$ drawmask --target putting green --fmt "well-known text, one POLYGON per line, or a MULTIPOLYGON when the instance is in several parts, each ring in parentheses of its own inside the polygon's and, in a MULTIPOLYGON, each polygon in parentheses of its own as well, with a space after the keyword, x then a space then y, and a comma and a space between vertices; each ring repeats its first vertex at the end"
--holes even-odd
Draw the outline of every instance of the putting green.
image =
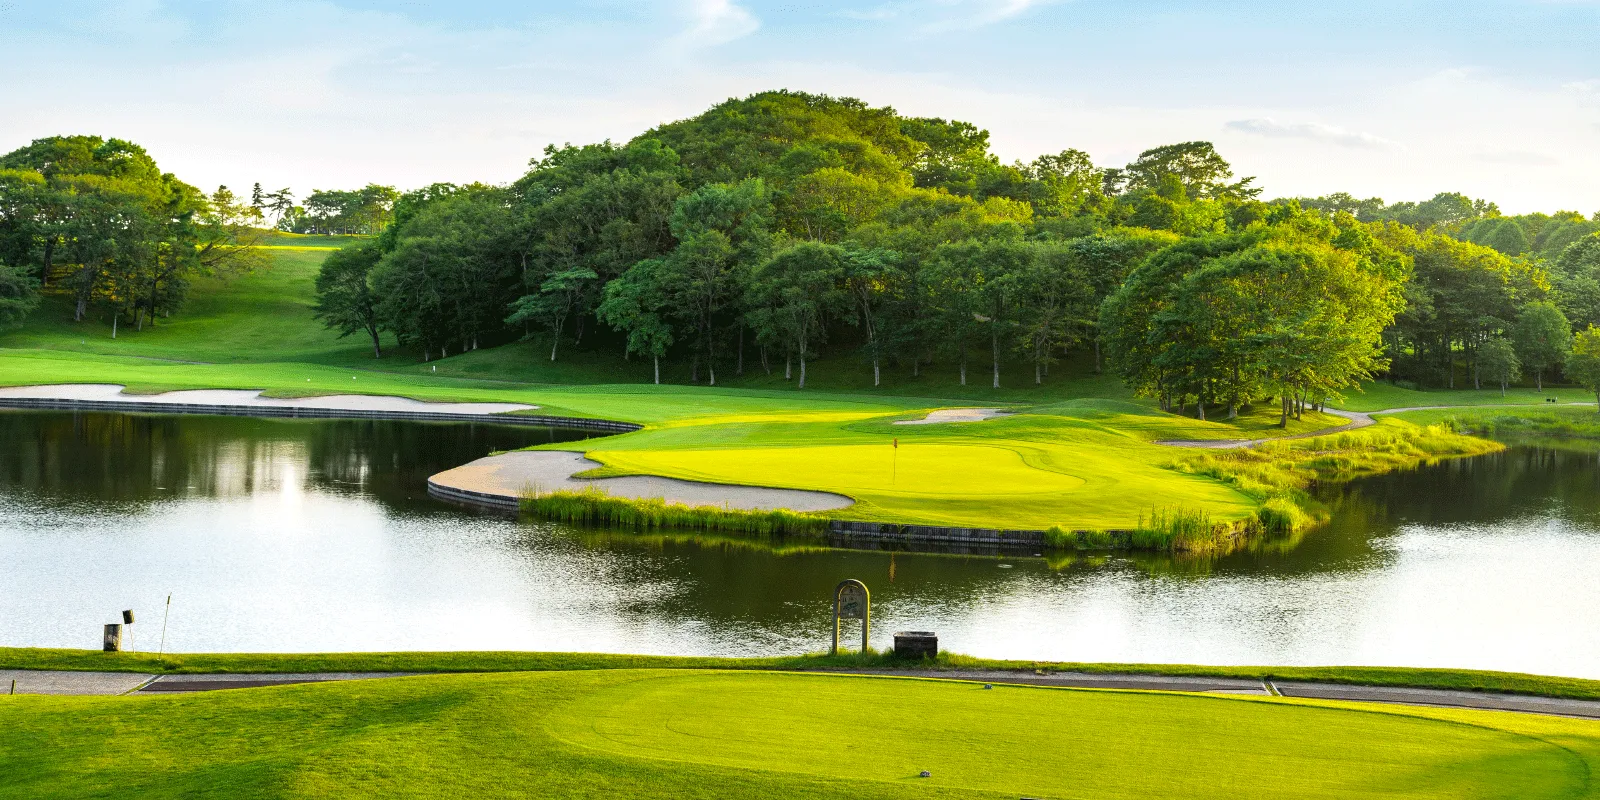
POLYGON ((691 480, 825 491, 853 497, 858 505, 838 514, 847 518, 980 527, 1050 528, 1129 528, 1153 508, 1176 506, 1201 507, 1223 519, 1249 516, 1254 504, 1223 484, 1162 469, 1139 456, 1159 448, 1122 437, 1100 442, 957 439, 936 443, 924 436, 901 439, 897 448, 886 437, 879 443, 671 449, 631 449, 628 438, 600 442, 588 455, 608 466, 607 474, 651 474, 691 480))
POLYGON ((1409 797, 1570 797, 1587 785, 1587 763, 1556 744, 1503 731, 1391 714, 1204 697, 1072 691, 914 680, 850 679, 799 675, 656 675, 599 690, 551 716, 550 729, 563 740, 613 754, 748 769, 773 769, 846 779, 911 782, 927 769, 927 785, 1029 796, 1161 797, 1347 797, 1399 789, 1409 797))
POLYGON ((1074 491, 1086 484, 1084 478, 1030 467, 1016 450, 992 445, 937 444, 904 444, 899 447, 876 445, 659 451, 616 451, 603 454, 610 465, 643 472, 668 469, 679 476, 714 482, 749 482, 753 476, 767 476, 811 487, 889 495, 928 497, 949 497, 978 494, 997 499, 1027 500, 1033 496, 1074 491))

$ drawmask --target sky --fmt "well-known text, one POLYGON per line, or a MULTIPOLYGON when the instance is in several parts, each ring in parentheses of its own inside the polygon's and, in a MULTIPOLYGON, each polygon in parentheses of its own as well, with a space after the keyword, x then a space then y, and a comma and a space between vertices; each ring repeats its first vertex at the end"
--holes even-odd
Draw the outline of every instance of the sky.
POLYGON ((990 131, 994 152, 1007 162, 1071 148, 1087 151, 1101 166, 1121 166, 1145 149, 1174 142, 1206 139, 1272 197, 1346 192, 1395 202, 1455 191, 1497 202, 1505 212, 1600 211, 1600 0, 1260 2, 1068 0, 664 0, 543 2, 487 0, 97 0, 0 0, 0 153, 48 135, 82 133, 129 139, 144 146, 163 168, 200 187, 331 189, 381 183, 412 189, 435 181, 509 183, 549 144, 625 141, 654 125, 694 115, 727 98, 778 88, 855 97, 911 115, 964 119, 990 131))

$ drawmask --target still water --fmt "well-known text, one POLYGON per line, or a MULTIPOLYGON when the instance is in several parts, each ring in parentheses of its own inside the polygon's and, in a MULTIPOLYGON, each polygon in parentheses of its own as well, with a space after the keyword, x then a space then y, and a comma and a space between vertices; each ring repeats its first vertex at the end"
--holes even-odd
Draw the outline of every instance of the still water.
POLYGON ((841 578, 862 578, 874 591, 874 644, 886 647, 895 629, 936 630, 945 648, 987 657, 1138 662, 1437 665, 1600 677, 1600 464, 1594 454, 1528 447, 1359 482, 1329 495, 1336 510, 1332 524, 1301 539, 1209 560, 1117 556, 1056 560, 852 551, 688 537, 642 537, 507 521, 457 510, 425 496, 425 476, 498 449, 585 436, 574 431, 380 421, 314 421, 0 411, 0 646, 96 647, 101 627, 125 607, 137 610, 136 649, 156 649, 165 597, 173 596, 166 645, 172 651, 312 651, 509 649, 736 655, 807 652, 826 645, 829 591, 841 578))

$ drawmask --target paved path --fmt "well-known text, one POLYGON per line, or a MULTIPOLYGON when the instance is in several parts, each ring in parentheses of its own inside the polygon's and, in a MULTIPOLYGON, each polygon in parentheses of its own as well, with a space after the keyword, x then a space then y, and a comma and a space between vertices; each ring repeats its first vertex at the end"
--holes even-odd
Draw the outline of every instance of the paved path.
POLYGON ((1178 447, 1209 449, 1234 449, 1254 446, 1268 442, 1310 438, 1367 427, 1376 423, 1373 416, 1418 411, 1453 409, 1500 408, 1548 408, 1552 406, 1589 406, 1595 404, 1587 402, 1537 405, 1531 404, 1488 404, 1469 406, 1426 406, 1393 408, 1369 412, 1364 412, 1324 409, 1323 413, 1339 416, 1349 420, 1344 424, 1310 432, 1278 437, 1226 440, 1158 440, 1156 444, 1178 447))
MULTIPOLYGON (((1506 711, 1600 719, 1600 701, 1437 689, 1367 686, 1294 681, 1265 681, 1235 678, 1063 672, 1039 673, 993 670, 826 670, 814 671, 841 674, 932 678, 1015 685, 1289 697, 1506 711)), ((17 694, 98 695, 181 693, 335 681, 399 677, 429 673, 370 672, 222 674, 182 674, 155 676, 149 674, 59 671, 0 670, 0 693, 8 690, 11 680, 17 680, 17 694)))
POLYGON ((482 458, 429 477, 430 494, 466 502, 498 498, 509 502, 511 509, 525 492, 580 491, 595 488, 617 497, 636 499, 660 498, 670 503, 724 507, 746 510, 790 509, 796 511, 818 511, 846 508, 855 502, 849 497, 825 492, 706 483, 651 476, 635 476, 595 479, 574 478, 573 474, 603 466, 574 451, 515 451, 482 458), (452 497, 450 490, 465 493, 467 497, 452 497))
POLYGON ((939 678, 1039 686, 1213 693, 1338 700, 1507 711, 1600 719, 1600 701, 1467 691, 1415 688, 1364 686, 1310 682, 1270 681, 1192 676, 1078 673, 1069 672, 1034 674, 995 670, 948 671, 940 670, 845 670, 847 674, 882 675, 939 678))

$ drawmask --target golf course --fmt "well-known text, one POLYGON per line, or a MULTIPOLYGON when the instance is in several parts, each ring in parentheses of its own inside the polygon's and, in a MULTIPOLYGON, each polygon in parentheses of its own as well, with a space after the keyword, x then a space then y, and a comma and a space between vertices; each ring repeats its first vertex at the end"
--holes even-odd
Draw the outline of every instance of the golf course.
MULTIPOLYGON (((1294 439, 1270 457, 1236 464, 1157 443, 1166 440, 1224 440, 1292 436, 1345 425, 1345 419, 1311 410, 1280 429, 1273 409, 1248 410, 1235 420, 1207 421, 1162 412, 1083 363, 1045 386, 995 390, 958 384, 950 375, 891 376, 890 388, 876 389, 829 378, 829 361, 812 365, 812 386, 795 392, 773 376, 725 377, 719 386, 589 383, 598 372, 627 374, 628 364, 579 350, 568 363, 540 359, 531 345, 514 343, 424 364, 397 352, 377 360, 356 340, 339 338, 313 318, 313 284, 319 264, 333 248, 306 245, 270 250, 266 269, 225 280, 202 278, 183 314, 142 331, 122 331, 113 339, 108 325, 65 322, 52 297, 30 325, 0 335, 0 385, 112 383, 135 395, 187 389, 255 389, 276 397, 342 394, 392 395, 437 402, 514 402, 538 406, 532 413, 609 419, 642 424, 645 431, 583 442, 582 450, 605 467, 590 477, 641 474, 708 482, 822 491, 849 496, 856 504, 831 515, 852 520, 985 528, 1092 530, 1133 529, 1161 513, 1198 512, 1218 523, 1257 519, 1264 502, 1293 494, 1321 465, 1332 465, 1330 476, 1403 466, 1427 458, 1487 452, 1488 443, 1394 420, 1335 439, 1294 439), (1016 412, 978 422, 901 425, 937 409, 969 407, 983 403, 1016 412), (1330 449, 1351 457, 1329 460, 1330 449)), ((1382 387, 1380 406, 1441 404, 1433 394, 1382 387)), ((1512 399, 1542 403, 1545 396, 1528 392, 1512 399)))
MULTIPOLYGON (((580 79, 546 73, 612 41, 620 27, 497 9, 505 28, 443 41, 421 35, 466 7, 338 9, 296 25, 295 71, 276 50, 218 77, 217 142, 159 158, 180 172, 218 157, 263 174, 201 191, 136 142, 85 132, 0 147, 0 798, 789 798, 1600 799, 1600 582, 1600 212, 1505 213, 1492 199, 1451 191, 1393 203, 1300 176, 1273 197, 1205 140, 1145 147, 1152 132, 1217 137, 1257 173, 1270 138, 1300 171, 1323 166, 1311 143, 1375 159, 1384 180, 1424 148, 1331 124, 1344 113, 1227 120, 1217 109, 1270 108, 1223 99, 1193 120, 1119 104, 1113 167, 1054 139, 1083 126, 1067 105, 1028 112, 1051 151, 1005 159, 978 125, 788 87, 736 97, 647 129, 639 120, 684 112, 644 79, 811 10, 718 0, 647 12, 690 28, 640 48, 654 63, 622 74, 640 97, 546 114, 520 94, 530 75, 554 98, 580 79), (327 149, 293 168, 346 186, 294 194, 283 158, 324 126, 227 131, 232 94, 325 110, 327 149), (558 147, 575 117, 618 114, 586 130, 637 134, 558 147), (341 144, 331 107, 349 102, 370 126, 341 144), (405 102, 410 83, 430 81, 460 108, 405 102), (467 49, 496 75, 435 68, 467 49), (536 27, 563 40, 500 51, 536 27), (521 102, 517 124, 475 123, 521 102), (406 135, 379 140, 386 115, 405 120, 406 135), (357 72, 383 93, 349 91, 357 72)), ((1095 4, 961 1, 828 12, 829 24, 919 18, 903 39, 925 41, 1049 13, 1102 14, 1095 4)), ((164 50, 203 30, 272 28, 276 7, 190 20, 184 3, 107 14, 104 24, 164 50)), ((1452 161, 1533 170, 1564 161, 1473 146, 1452 161)), ((144 112, 189 129, 173 92, 144 112)), ((1593 87, 1567 75, 1560 92, 1587 104, 1593 87)), ((1077 21, 1042 30, 1054 50, 1077 21)), ((1123 73, 1132 59, 1084 50, 1123 73)))

